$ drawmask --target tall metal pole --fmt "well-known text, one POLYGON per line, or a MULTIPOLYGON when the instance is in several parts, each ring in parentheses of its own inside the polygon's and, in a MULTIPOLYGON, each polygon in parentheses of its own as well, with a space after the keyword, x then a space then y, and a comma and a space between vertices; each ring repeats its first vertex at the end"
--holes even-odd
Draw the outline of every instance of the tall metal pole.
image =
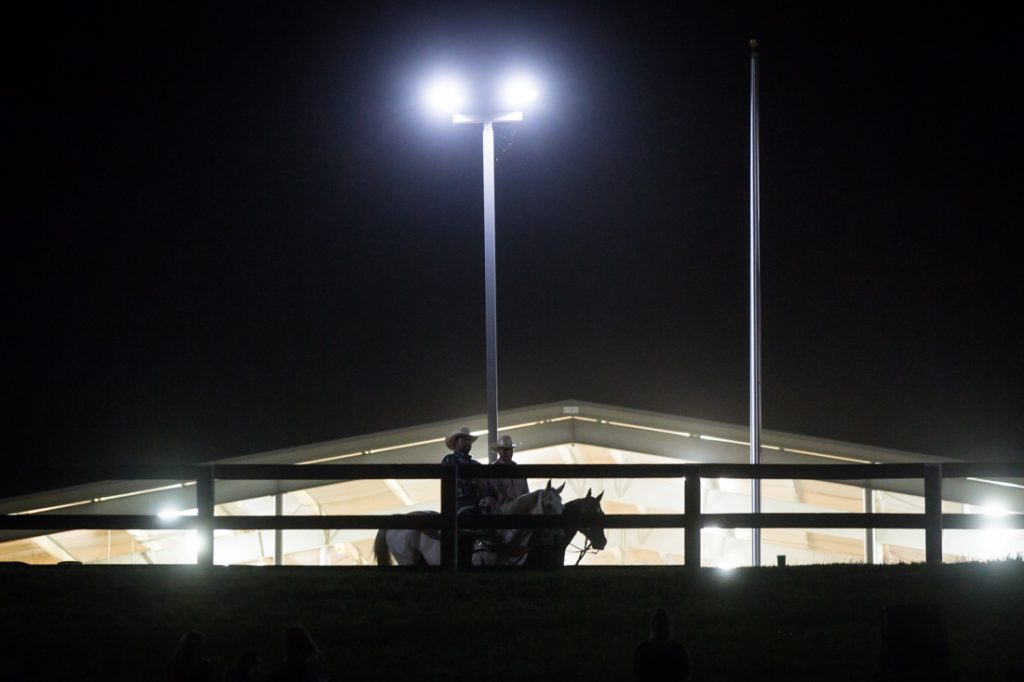
POLYGON ((486 376, 487 395, 488 457, 489 463, 495 461, 496 456, 490 449, 489 444, 497 441, 497 360, 496 337, 496 277, 495 244, 494 181, 494 139, 492 122, 486 121, 483 129, 484 224, 485 274, 486 376))
MULTIPOLYGON (((749 44, 751 49, 750 130, 750 410, 750 463, 754 465, 761 464, 761 365, 760 342, 761 330, 760 309, 759 200, 759 144, 758 127, 759 121, 758 98, 758 42, 752 39, 749 44)), ((753 567, 761 564, 761 534, 759 528, 753 528, 751 534, 751 560, 753 567)), ((754 514, 761 513, 761 492, 760 479, 754 478, 751 482, 751 509, 754 514)))
MULTIPOLYGON (((283 565, 284 545, 283 529, 277 527, 274 531, 274 565, 279 566, 283 565)), ((274 495, 275 508, 274 513, 275 517, 283 517, 283 502, 284 494, 279 492, 274 495)))

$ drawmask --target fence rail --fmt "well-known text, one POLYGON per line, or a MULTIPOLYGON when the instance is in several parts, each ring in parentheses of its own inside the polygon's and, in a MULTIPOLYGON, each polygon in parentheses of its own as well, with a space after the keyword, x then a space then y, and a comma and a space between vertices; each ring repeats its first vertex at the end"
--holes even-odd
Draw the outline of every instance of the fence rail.
MULTIPOLYGON (((1023 463, 875 464, 580 464, 522 465, 501 472, 501 478, 605 479, 614 478, 684 478, 684 514, 611 514, 579 521, 607 528, 683 528, 686 566, 700 567, 701 528, 815 528, 924 529, 927 563, 941 563, 943 529, 1009 528, 1024 529, 1024 514, 1001 516, 941 513, 943 478, 1024 478, 1023 463), (869 482, 896 479, 920 479, 924 480, 925 513, 703 513, 701 507, 701 478, 723 478, 761 480, 780 479, 869 482)), ((0 530, 36 530, 50 532, 83 529, 197 530, 200 536, 198 564, 213 564, 213 530, 380 529, 441 529, 442 533, 442 567, 457 571, 455 534, 461 529, 528 528, 560 528, 563 523, 559 516, 477 516, 459 521, 455 508, 456 475, 469 479, 496 477, 490 467, 461 467, 421 464, 333 464, 315 465, 221 464, 207 466, 143 467, 103 471, 113 480, 173 480, 195 482, 197 515, 167 519, 154 515, 117 515, 50 513, 0 515, 0 530), (216 480, 270 480, 307 481, 318 485, 362 479, 432 479, 441 481, 441 514, 435 515, 216 516, 214 512, 216 480)))

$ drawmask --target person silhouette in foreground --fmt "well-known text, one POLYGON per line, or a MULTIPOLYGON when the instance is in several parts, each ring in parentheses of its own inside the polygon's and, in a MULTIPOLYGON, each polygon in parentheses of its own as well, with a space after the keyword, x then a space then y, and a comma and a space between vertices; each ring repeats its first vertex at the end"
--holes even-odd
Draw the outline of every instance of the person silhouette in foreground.
POLYGON ((638 682, 684 681, 690 679, 690 667, 688 655, 683 645, 672 639, 672 629, 669 615, 662 607, 654 612, 651 621, 651 635, 649 639, 641 643, 635 648, 633 658, 633 677, 638 682))
POLYGON ((226 670, 223 680, 225 682, 251 682, 263 679, 260 668, 260 660, 257 654, 251 650, 246 650, 241 655, 237 663, 226 670))
POLYGON ((289 626, 285 632, 285 653, 281 668, 273 679, 278 682, 327 682, 330 678, 328 667, 325 658, 313 641, 306 629, 301 626, 289 626))
POLYGON ((170 682, 214 682, 215 678, 211 662, 203 656, 203 651, 205 639, 201 632, 191 631, 182 635, 166 668, 166 679, 170 682))

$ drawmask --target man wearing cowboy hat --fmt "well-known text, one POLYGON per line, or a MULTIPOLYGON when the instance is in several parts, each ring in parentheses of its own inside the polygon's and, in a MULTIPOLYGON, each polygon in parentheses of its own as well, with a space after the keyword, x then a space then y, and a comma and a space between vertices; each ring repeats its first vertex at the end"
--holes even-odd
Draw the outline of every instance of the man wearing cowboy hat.
MULTIPOLYGON (((457 467, 479 465, 478 461, 474 460, 470 454, 473 442, 479 437, 471 434, 468 428, 464 427, 452 432, 445 438, 445 446, 453 451, 442 459, 441 465, 453 465, 457 467)), ((465 479, 458 476, 456 494, 456 509, 460 510, 466 507, 477 507, 480 500, 483 484, 480 479, 465 479)))
MULTIPOLYGON (((480 465, 478 461, 474 460, 469 453, 477 436, 471 434, 468 428, 464 427, 449 434, 445 440, 445 445, 453 451, 442 459, 442 465, 456 466, 456 508, 458 516, 463 517, 481 514, 480 501, 487 481, 480 479, 467 479, 458 475, 458 467, 480 465)), ((470 566, 475 538, 472 532, 460 531, 457 537, 457 554, 460 567, 465 568, 470 566)))
MULTIPOLYGON (((525 478, 497 478, 495 479, 486 479, 486 497, 482 504, 494 508, 512 501, 525 494, 529 493, 529 487, 525 478)), ((512 459, 515 448, 522 444, 514 442, 509 435, 503 435, 494 443, 490 444, 491 449, 499 456, 492 466, 503 467, 517 464, 512 459)))

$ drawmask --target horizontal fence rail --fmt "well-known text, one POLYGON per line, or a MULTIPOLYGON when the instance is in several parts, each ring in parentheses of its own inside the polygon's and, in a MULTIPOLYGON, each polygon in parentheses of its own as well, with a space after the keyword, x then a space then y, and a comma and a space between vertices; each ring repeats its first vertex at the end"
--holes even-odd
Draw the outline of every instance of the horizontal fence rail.
MULTIPOLYGON (((174 481, 195 484, 197 514, 166 519, 155 515, 41 513, 0 515, 0 529, 54 532, 64 530, 197 530, 200 536, 198 564, 213 564, 213 530, 384 529, 441 530, 443 566, 454 571, 458 565, 454 538, 459 529, 498 529, 502 528, 557 529, 565 524, 559 515, 521 515, 479 516, 458 520, 455 508, 456 476, 468 479, 496 478, 493 468, 485 466, 456 467, 431 464, 323 464, 319 465, 222 464, 202 466, 144 467, 92 470, 112 480, 174 481), (424 515, 393 514, 379 515, 215 516, 215 481, 262 480, 309 482, 310 486, 365 479, 435 479, 441 483, 441 514, 424 515)), ((1024 478, 1023 463, 871 464, 526 464, 502 470, 499 478, 603 479, 624 478, 685 479, 684 514, 620 514, 577 518, 578 525, 620 529, 641 528, 684 528, 685 565, 699 568, 701 528, 821 528, 916 529, 925 531, 926 562, 941 563, 943 529, 1024 528, 1024 513, 1001 516, 941 513, 943 478, 1024 478), (701 507, 701 478, 855 481, 869 487, 872 481, 921 478, 924 482, 925 513, 703 513, 701 507)))

